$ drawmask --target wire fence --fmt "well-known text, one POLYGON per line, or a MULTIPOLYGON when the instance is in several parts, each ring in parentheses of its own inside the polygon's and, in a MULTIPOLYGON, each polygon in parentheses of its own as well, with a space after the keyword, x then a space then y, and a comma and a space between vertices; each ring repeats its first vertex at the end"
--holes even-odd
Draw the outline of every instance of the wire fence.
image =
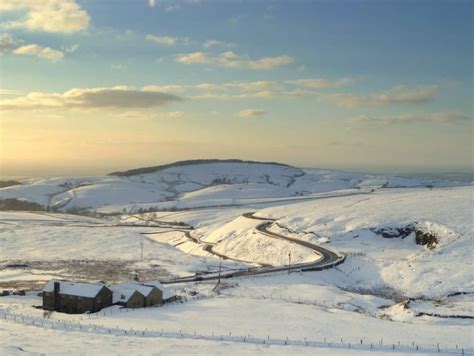
POLYGON ((337 341, 323 340, 314 340, 306 338, 301 339, 285 338, 276 338, 269 335, 266 338, 262 337, 256 337, 251 334, 244 335, 240 335, 230 332, 226 333, 218 332, 204 333, 195 331, 191 332, 179 330, 180 331, 139 329, 107 326, 100 324, 93 324, 72 320, 54 320, 42 318, 38 316, 19 314, 6 310, 0 310, 0 318, 5 321, 9 322, 55 330, 80 332, 116 336, 127 336, 147 338, 159 338, 188 339, 214 341, 220 341, 260 345, 293 346, 315 348, 348 349, 379 352, 383 351, 399 353, 411 353, 430 354, 437 353, 461 355, 469 355, 474 354, 474 348, 454 347, 449 347, 438 344, 436 345, 421 345, 414 342, 410 345, 398 343, 386 344, 383 339, 370 343, 361 338, 358 342, 348 342, 341 338, 337 341))

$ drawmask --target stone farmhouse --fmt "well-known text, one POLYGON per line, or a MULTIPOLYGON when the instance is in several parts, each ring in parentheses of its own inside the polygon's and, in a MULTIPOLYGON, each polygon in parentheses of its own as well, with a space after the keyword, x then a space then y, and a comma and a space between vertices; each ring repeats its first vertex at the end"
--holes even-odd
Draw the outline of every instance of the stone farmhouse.
POLYGON ((175 295, 158 281, 152 281, 143 283, 135 282, 124 283, 108 286, 102 283, 94 284, 52 280, 47 283, 42 292, 44 309, 74 314, 88 312, 93 313, 112 305, 118 305, 127 308, 139 308, 155 306, 174 299, 175 295))
POLYGON ((112 291, 104 284, 93 284, 51 280, 47 284, 43 290, 43 308, 49 310, 53 310, 72 314, 88 312, 94 313, 104 308, 112 305, 113 300, 112 291))

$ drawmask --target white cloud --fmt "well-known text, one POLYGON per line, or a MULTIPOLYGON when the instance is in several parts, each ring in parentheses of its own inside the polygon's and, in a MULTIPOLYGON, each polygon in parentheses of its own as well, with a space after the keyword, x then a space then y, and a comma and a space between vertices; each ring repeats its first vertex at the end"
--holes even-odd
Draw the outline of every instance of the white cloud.
POLYGON ((65 49, 65 52, 70 53, 74 53, 80 46, 77 44, 75 44, 65 49))
POLYGON ((195 52, 191 53, 185 54, 178 56, 177 61, 181 63, 188 64, 196 63, 203 64, 210 63, 214 60, 213 59, 209 54, 202 52, 195 52))
POLYGON ((175 111, 173 112, 168 112, 167 115, 169 118, 177 119, 175 118, 181 118, 186 114, 183 112, 179 111, 175 111))
POLYGON ((169 5, 165 7, 165 12, 171 12, 179 10, 181 7, 182 6, 176 4, 174 5, 169 5))
POLYGON ((5 34, 0 35, 0 54, 4 53, 8 53, 12 51, 17 47, 17 42, 7 33, 3 33, 5 34))
POLYGON ((0 88, 0 95, 4 96, 9 95, 17 95, 22 94, 22 92, 14 89, 0 88))
POLYGON ((111 64, 111 68, 112 70, 116 70, 121 71, 127 69, 127 66, 122 64, 111 64))
POLYGON ((350 126, 354 128, 369 128, 392 127, 406 125, 422 124, 433 123, 455 125, 468 123, 473 120, 466 115, 467 114, 456 112, 440 112, 438 113, 416 114, 403 114, 392 116, 372 116, 364 115, 353 118, 347 121, 350 126))
POLYGON ((280 83, 273 81, 254 81, 252 82, 229 83, 226 84, 227 87, 233 88, 237 88, 242 91, 258 91, 277 90, 282 88, 282 85, 280 83))
POLYGON ((239 112, 236 114, 238 117, 245 118, 250 118, 261 117, 265 115, 266 113, 266 111, 259 109, 255 109, 251 108, 249 109, 243 110, 239 112))
POLYGON ((61 60, 64 56, 63 52, 58 50, 53 49, 48 47, 44 47, 36 44, 30 44, 24 45, 19 47, 12 51, 12 53, 17 55, 21 55, 38 56, 36 57, 47 59, 54 62, 61 60))
POLYGON ((196 5, 200 4, 200 0, 148 0, 148 4, 150 7, 154 7, 158 5, 162 7, 166 12, 170 12, 175 11, 181 9, 181 5, 196 5))
POLYGON ((208 52, 196 52, 179 55, 176 60, 180 63, 187 64, 203 64, 214 65, 227 68, 252 69, 255 70, 269 70, 278 67, 285 66, 294 62, 293 58, 287 55, 284 55, 272 57, 265 57, 257 59, 252 59, 245 55, 239 55, 232 51, 228 51, 217 54, 208 52))
POLYGON ((344 78, 333 80, 326 79, 322 78, 306 78, 302 79, 287 81, 287 83, 303 87, 316 89, 329 88, 334 88, 347 86, 352 84, 353 80, 349 78, 344 78))
POLYGON ((432 101, 438 88, 435 84, 430 86, 425 86, 413 89, 411 89, 405 86, 398 86, 385 91, 366 96, 351 94, 341 93, 329 94, 322 97, 325 99, 334 102, 342 106, 349 107, 374 107, 398 104, 417 104, 432 101))
POLYGON ((217 40, 210 39, 212 40, 206 40, 203 44, 204 47, 206 48, 210 48, 216 46, 225 46, 230 47, 234 44, 223 41, 217 40))
POLYGON ((163 112, 155 113, 157 112, 137 111, 126 111, 126 112, 119 114, 118 117, 131 120, 140 121, 151 121, 163 119, 175 119, 182 118, 186 113, 178 111, 170 112, 163 112))
POLYGON ((84 109, 109 108, 115 109, 132 108, 148 108, 162 106, 174 102, 181 101, 184 99, 172 94, 157 92, 152 92, 125 86, 117 86, 109 88, 75 88, 63 93, 53 93, 33 92, 26 95, 13 99, 0 101, 0 109, 5 110, 51 109, 71 108, 84 109))
POLYGON ((236 82, 214 83, 201 83, 194 86, 197 89, 211 91, 225 90, 232 89, 237 89, 241 91, 259 91, 278 90, 282 88, 282 84, 274 81, 255 81, 251 82, 236 82))
POLYGON ((143 87, 144 92, 145 91, 156 92, 170 93, 177 92, 181 92, 185 90, 185 87, 181 85, 174 84, 170 84, 168 85, 150 85, 143 87))
POLYGON ((67 34, 74 33, 87 28, 90 22, 90 17, 86 11, 82 9, 74 0, 3 0, 0 3, 0 11, 12 11, 23 10, 27 12, 25 16, 17 20, 5 22, 4 27, 8 29, 23 29, 31 31, 39 31, 57 33, 65 33, 67 34))
POLYGON ((177 37, 165 36, 159 36, 148 34, 145 36, 146 40, 151 41, 157 44, 171 46, 171 45, 175 45, 178 41, 179 40, 177 37))

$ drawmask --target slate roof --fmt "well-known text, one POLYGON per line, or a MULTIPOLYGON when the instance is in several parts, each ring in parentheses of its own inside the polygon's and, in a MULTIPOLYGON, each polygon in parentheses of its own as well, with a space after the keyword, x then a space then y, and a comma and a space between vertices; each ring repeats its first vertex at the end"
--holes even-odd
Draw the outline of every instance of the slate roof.
POLYGON ((147 297, 152 291, 154 287, 152 286, 144 285, 137 283, 131 282, 127 282, 129 283, 123 283, 115 285, 111 287, 112 289, 121 290, 131 290, 140 292, 143 296, 147 297))
POLYGON ((43 289, 43 292, 54 292, 54 282, 59 282, 60 286, 59 293, 61 294, 77 296, 92 298, 96 297, 99 292, 105 287, 108 288, 103 284, 99 283, 95 284, 85 283, 81 283, 65 281, 50 280, 43 289))
POLYGON ((143 296, 139 291, 133 289, 125 288, 124 288, 119 285, 115 285, 110 287, 113 293, 113 304, 120 302, 122 302, 127 303, 132 296, 136 293, 138 293, 142 295, 143 296))

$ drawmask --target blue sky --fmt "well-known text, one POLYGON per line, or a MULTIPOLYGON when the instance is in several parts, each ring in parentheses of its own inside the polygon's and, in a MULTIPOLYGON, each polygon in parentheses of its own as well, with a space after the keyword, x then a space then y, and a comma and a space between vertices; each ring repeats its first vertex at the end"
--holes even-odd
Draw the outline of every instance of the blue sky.
POLYGON ((8 0, 1 4, 0 45, 1 52, 0 111, 2 144, 0 144, 3 174, 99 174, 111 169, 160 163, 173 160, 204 157, 231 157, 280 161, 305 166, 354 169, 445 170, 464 170, 472 168, 472 2, 468 1, 161 1, 8 0))

